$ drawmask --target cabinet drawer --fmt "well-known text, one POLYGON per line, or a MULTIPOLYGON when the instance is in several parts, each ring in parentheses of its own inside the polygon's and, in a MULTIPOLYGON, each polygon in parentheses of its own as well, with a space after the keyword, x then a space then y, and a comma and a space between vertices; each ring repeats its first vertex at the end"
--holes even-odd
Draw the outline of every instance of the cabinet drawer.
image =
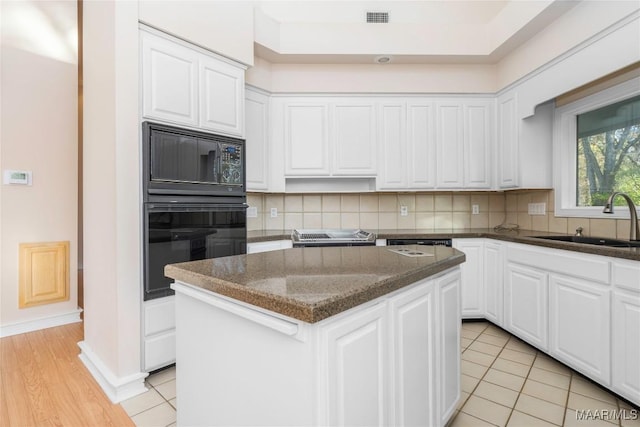
POLYGON ((174 363, 176 358, 176 341, 175 330, 167 333, 161 334, 154 337, 145 339, 144 344, 144 367, 146 371, 150 371, 174 363))
POLYGON ((613 278, 612 282, 616 286, 640 293, 640 262, 634 261, 617 260, 613 264, 613 268, 612 272, 613 278))
POLYGON ((528 246, 516 244, 511 244, 507 253, 507 259, 516 263, 542 268, 547 271, 561 273, 570 276, 577 277, 606 284, 609 284, 610 272, 610 264, 608 260, 603 257, 548 248, 542 249, 532 248, 528 246))
POLYGON ((170 331, 175 329, 175 299, 174 295, 169 297, 148 301, 144 303, 144 335, 145 337, 156 334, 161 332, 170 331))

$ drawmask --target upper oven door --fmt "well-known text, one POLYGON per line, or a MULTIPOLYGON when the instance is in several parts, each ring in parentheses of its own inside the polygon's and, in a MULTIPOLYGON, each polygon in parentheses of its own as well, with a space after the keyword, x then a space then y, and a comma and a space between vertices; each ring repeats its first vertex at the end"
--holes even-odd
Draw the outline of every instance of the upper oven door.
POLYGON ((243 196, 245 192, 245 180, 244 165, 245 161, 243 140, 152 123, 146 121, 143 125, 143 179, 145 200, 148 201, 150 195, 228 196, 243 196))
POLYGON ((164 276, 164 266, 168 264, 243 254, 246 254, 246 204, 199 204, 145 203, 145 222, 145 291, 144 298, 145 300, 174 294, 170 287, 171 279, 164 276))

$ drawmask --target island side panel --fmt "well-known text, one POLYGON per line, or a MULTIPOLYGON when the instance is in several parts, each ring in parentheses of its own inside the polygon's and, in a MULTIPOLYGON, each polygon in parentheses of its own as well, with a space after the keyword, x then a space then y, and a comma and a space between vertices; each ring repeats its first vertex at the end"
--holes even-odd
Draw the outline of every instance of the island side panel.
POLYGON ((315 392, 313 363, 314 348, 311 342, 303 342, 275 330, 216 307, 180 292, 178 284, 176 295, 177 361, 177 396, 179 396, 178 425, 233 426, 238 425, 285 426, 313 425, 315 392))

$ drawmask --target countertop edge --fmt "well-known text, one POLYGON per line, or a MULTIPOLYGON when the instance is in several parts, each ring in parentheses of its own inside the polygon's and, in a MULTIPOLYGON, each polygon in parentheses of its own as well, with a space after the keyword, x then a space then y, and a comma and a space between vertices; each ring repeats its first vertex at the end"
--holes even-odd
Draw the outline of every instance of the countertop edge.
MULTIPOLYGON (((378 239, 445 238, 488 238, 497 240, 531 245, 591 254, 636 261, 640 261, 640 250, 636 248, 617 248, 541 239, 537 239, 531 236, 544 236, 565 235, 567 234, 528 230, 510 231, 500 232, 488 229, 468 229, 464 230, 439 231, 383 230, 372 231, 376 233, 378 239)), ((248 243, 255 243, 291 239, 290 233, 283 230, 249 231, 248 243)))
POLYGON ((179 264, 165 266, 165 275, 177 281, 196 286, 208 291, 307 323, 315 323, 408 286, 416 282, 438 274, 446 270, 457 266, 466 260, 466 255, 456 249, 454 254, 433 264, 426 265, 380 281, 371 286, 361 288, 347 294, 343 294, 317 305, 305 303, 281 296, 266 294, 226 280, 182 268, 179 264))

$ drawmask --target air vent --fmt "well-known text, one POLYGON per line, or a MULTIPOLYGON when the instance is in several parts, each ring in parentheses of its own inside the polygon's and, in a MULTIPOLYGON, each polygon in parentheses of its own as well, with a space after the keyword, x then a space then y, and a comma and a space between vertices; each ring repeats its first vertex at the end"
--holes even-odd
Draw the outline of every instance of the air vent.
POLYGON ((388 23, 389 21, 389 13, 387 12, 366 12, 366 22, 369 23, 388 23))

